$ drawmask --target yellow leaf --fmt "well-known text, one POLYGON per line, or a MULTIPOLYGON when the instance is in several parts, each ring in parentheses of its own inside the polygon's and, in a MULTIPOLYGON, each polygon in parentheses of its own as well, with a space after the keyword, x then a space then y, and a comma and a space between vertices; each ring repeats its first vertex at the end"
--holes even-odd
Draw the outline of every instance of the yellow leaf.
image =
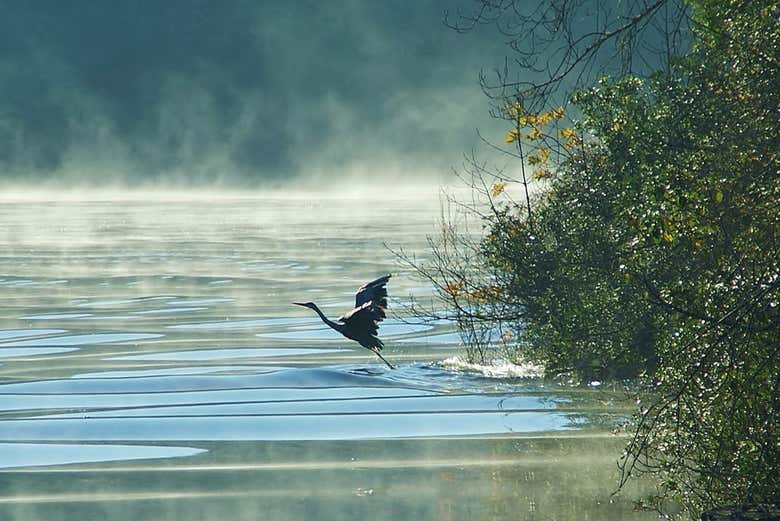
POLYGON ((485 286, 483 287, 479 287, 473 290, 469 295, 474 301, 480 303, 485 303, 497 299, 500 295, 500 289, 496 286, 485 286))
POLYGON ((507 133, 505 138, 505 142, 507 143, 511 143, 518 140, 520 138, 520 134, 518 130, 519 129, 510 129, 507 133))
POLYGON ((554 116, 554 112, 547 112, 545 113, 539 114, 536 119, 536 123, 541 126, 546 125, 552 120, 554 116))
POLYGON ((516 102, 512 104, 505 102, 503 106, 504 112, 510 116, 510 117, 515 119, 521 116, 524 112, 521 102, 516 102))
POLYGON ((564 107, 559 107, 552 111, 553 117, 555 119, 563 119, 565 116, 565 112, 563 108, 564 107))
POLYGON ((537 140, 540 136, 541 138, 542 134, 541 130, 537 128, 533 128, 529 133, 527 137, 527 139, 532 140, 537 140))
POLYGON ((571 128, 567 127, 565 128, 561 128, 558 132, 558 136, 562 138, 572 138, 576 137, 576 132, 571 128))
POLYGON ((720 204, 723 200, 724 195, 722 191, 718 190, 715 194, 715 199, 716 203, 720 204))
POLYGON ((534 170, 533 174, 534 178, 540 180, 547 179, 551 177, 552 177, 552 173, 549 169, 541 167, 539 167, 534 170))
POLYGON ((447 293, 452 296, 457 296, 461 294, 465 285, 462 281, 456 281, 458 282, 453 282, 449 284, 444 288, 447 293))
POLYGON ((539 147, 535 150, 535 154, 529 154, 528 160, 529 165, 543 164, 547 162, 549 158, 550 154, 550 150, 545 147, 539 147))
POLYGON ((496 197, 501 194, 504 190, 506 185, 506 183, 502 181, 498 181, 492 185, 490 190, 491 192, 492 197, 496 197))

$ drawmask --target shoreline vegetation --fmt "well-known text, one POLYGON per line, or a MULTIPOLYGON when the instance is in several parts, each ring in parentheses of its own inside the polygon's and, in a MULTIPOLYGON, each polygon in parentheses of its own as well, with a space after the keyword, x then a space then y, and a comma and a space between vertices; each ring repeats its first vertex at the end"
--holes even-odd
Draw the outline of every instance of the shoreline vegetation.
POLYGON ((490 25, 511 45, 505 68, 480 78, 496 115, 509 125, 503 144, 484 142, 500 155, 499 167, 470 155, 460 176, 472 188, 472 199, 450 199, 452 214, 443 217, 441 235, 430 241, 431 255, 424 263, 398 255, 439 291, 434 308, 416 307, 418 314, 456 320, 467 347, 467 362, 484 363, 500 352, 500 357, 543 365, 547 378, 566 376, 581 381, 637 381, 636 412, 625 428, 629 440, 619 461, 621 487, 634 476, 652 476, 658 490, 639 505, 671 517, 699 517, 704 511, 727 505, 780 504, 780 425, 780 105, 780 30, 774 2, 731 0, 666 0, 626 2, 613 14, 614 3, 598 0, 530 3, 480 0, 475 10, 445 20, 462 33, 490 25), (472 233, 463 222, 478 223, 481 233, 472 233), (584 19, 597 26, 583 28, 584 19), (588 19, 587 12, 605 15, 588 19))

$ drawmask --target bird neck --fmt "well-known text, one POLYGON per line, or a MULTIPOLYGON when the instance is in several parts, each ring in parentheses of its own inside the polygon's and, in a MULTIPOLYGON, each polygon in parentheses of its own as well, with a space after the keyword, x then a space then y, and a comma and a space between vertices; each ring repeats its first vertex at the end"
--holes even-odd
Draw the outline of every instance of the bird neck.
POLYGON ((340 330, 342 325, 327 318, 317 306, 316 304, 312 304, 312 308, 319 316, 324 323, 330 327, 336 330, 340 330))

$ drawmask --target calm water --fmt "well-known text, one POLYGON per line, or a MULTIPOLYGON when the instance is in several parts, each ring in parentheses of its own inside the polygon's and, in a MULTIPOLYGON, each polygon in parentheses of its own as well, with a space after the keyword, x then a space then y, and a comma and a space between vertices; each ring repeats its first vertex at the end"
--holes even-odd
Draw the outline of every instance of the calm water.
POLYGON ((454 519, 595 520, 654 519, 632 511, 634 489, 614 498, 615 460, 622 442, 610 435, 610 427, 626 410, 617 394, 543 386, 540 381, 460 371, 440 362, 459 354, 458 340, 450 324, 409 321, 402 308, 411 296, 426 299, 431 291, 399 267, 384 243, 426 256, 426 236, 436 235, 439 207, 435 193, 428 200, 402 199, 364 202, 316 197, 196 198, 58 201, 5 198, 0 210, 0 519, 41 519, 454 519), (327 330, 309 310, 291 305, 294 300, 313 300, 334 317, 350 309, 358 285, 389 272, 392 314, 379 330, 386 343, 385 356, 401 367, 391 372, 373 354, 327 330))

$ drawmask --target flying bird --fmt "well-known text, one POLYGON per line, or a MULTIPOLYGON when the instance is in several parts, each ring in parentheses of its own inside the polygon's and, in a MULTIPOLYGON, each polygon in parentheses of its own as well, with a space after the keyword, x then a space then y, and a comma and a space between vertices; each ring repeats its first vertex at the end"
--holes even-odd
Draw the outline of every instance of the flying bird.
POLYGON ((396 368, 382 356, 380 352, 384 344, 377 336, 379 324, 386 316, 387 302, 387 295, 386 284, 392 275, 388 274, 365 284, 357 290, 354 308, 334 321, 328 319, 314 302, 294 302, 293 304, 303 306, 314 310, 326 325, 337 331, 347 338, 357 341, 360 345, 372 351, 392 369, 396 368))

